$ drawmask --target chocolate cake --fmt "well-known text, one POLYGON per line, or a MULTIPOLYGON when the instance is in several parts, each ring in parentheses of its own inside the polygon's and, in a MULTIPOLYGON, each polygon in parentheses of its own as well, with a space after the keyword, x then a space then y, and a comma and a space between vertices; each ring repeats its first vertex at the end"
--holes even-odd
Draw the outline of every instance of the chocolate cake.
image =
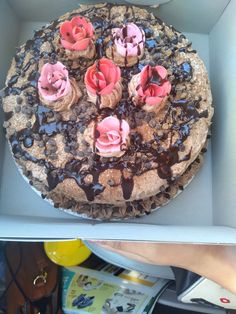
POLYGON ((35 32, 34 37, 18 48, 10 68, 2 95, 6 133, 15 161, 32 186, 40 192, 42 197, 53 202, 54 206, 88 217, 99 219, 121 219, 129 217, 137 217, 147 214, 171 200, 190 182, 200 168, 206 148, 206 141, 213 113, 211 92, 207 73, 204 64, 185 36, 173 27, 167 25, 148 11, 135 6, 104 4, 82 6, 66 14, 35 32))

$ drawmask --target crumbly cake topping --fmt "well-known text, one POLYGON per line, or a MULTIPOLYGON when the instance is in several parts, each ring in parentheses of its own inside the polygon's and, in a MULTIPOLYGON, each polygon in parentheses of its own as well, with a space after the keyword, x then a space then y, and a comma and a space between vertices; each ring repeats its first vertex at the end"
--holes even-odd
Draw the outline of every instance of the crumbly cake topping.
MULTIPOLYGON (((80 211, 93 203, 111 205, 123 209, 123 217, 126 216, 125 211, 132 202, 144 202, 165 189, 173 187, 199 155, 204 145, 213 112, 211 105, 211 96, 207 74, 203 64, 184 35, 144 10, 133 6, 117 6, 109 4, 83 6, 79 9, 65 15, 35 33, 34 37, 18 49, 9 72, 5 88, 2 95, 5 114, 5 127, 14 157, 32 184, 41 191, 43 196, 52 199, 56 205, 80 211), (47 63, 54 66, 60 63, 65 67, 74 92, 68 103, 63 97, 51 105, 43 98, 43 88, 40 95, 38 88, 43 69, 47 63), (120 70, 120 77, 114 72, 117 78, 109 97, 103 97, 95 87, 95 95, 91 86, 91 81, 85 78, 89 69, 102 73, 103 60, 111 60, 120 70), (118 142, 112 149, 117 153, 110 155, 101 149, 108 143, 101 140, 103 121, 110 118, 119 120, 120 128, 108 130, 112 138, 109 144, 118 142), (71 48, 78 44, 62 26, 65 22, 70 24, 75 17, 80 19, 86 32, 74 38, 82 38, 82 51, 71 48), (152 107, 145 104, 155 91, 150 88, 151 83, 164 87, 158 104, 152 107), (137 31, 136 27, 140 30, 139 39, 135 42, 125 42, 128 31, 137 31), (124 138, 122 124, 129 127, 124 138), (70 206, 64 204, 62 199, 68 199, 70 206), (161 72, 163 68, 167 70, 163 78, 161 72)), ((63 76, 60 86, 64 88, 63 76)))

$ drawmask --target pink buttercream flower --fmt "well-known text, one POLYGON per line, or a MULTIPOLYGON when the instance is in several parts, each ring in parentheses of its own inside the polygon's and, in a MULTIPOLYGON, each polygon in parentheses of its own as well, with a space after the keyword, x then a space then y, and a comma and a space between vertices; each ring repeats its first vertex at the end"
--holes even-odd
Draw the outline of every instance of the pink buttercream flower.
POLYGON ((90 67, 88 68, 86 72, 84 81, 85 81, 86 88, 91 94, 96 95, 102 95, 100 96, 106 95, 112 93, 112 92, 115 87, 116 83, 120 81, 121 76, 121 72, 119 67, 110 60, 106 58, 102 58, 95 63, 90 67))
POLYGON ((137 25, 133 23, 129 23, 121 28, 114 29, 113 35, 114 41, 117 51, 121 56, 125 57, 134 56, 138 56, 142 54, 144 48, 145 36, 144 31, 137 26, 137 25))
POLYGON ((77 16, 76 16, 71 19, 71 21, 66 21, 61 25, 60 29, 61 39, 61 43, 62 45, 65 49, 79 51, 86 50, 90 44, 93 39, 94 34, 94 30, 93 25, 89 22, 83 17, 77 16))
POLYGON ((40 76, 38 82, 38 86, 39 92, 43 99, 47 100, 48 101, 55 101, 65 96, 69 93, 71 92, 71 86, 67 69, 66 68, 62 63, 58 61, 57 63, 53 64, 47 63, 43 65, 40 76))
POLYGON ((97 124, 95 132, 95 145, 98 150, 98 154, 109 157, 110 156, 114 156, 120 153, 126 147, 129 133, 130 129, 128 123, 124 120, 120 120, 112 116, 104 118, 101 122, 97 124))
POLYGON ((137 87, 138 96, 140 97, 142 101, 148 105, 152 106, 160 104, 166 96, 170 94, 171 88, 171 83, 166 79, 167 77, 167 70, 162 66, 158 66, 152 67, 148 65, 146 66, 145 66, 141 72, 140 77, 140 83, 137 87))

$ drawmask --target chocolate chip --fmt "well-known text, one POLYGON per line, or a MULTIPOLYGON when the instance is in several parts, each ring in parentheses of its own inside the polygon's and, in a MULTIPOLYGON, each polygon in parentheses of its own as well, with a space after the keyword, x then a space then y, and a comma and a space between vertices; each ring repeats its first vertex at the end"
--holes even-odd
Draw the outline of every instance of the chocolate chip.
POLYGON ((43 138, 46 143, 49 139, 49 136, 46 134, 45 135, 44 133, 43 138))
POLYGON ((166 193, 170 193, 171 191, 171 187, 169 185, 165 190, 166 193))
POLYGON ((164 196, 168 199, 170 199, 170 195, 167 193, 165 193, 164 196))
POLYGON ((31 128, 32 125, 30 121, 29 120, 26 124, 27 129, 28 128, 31 128))
POLYGON ((133 206, 132 205, 128 205, 126 209, 127 211, 127 213, 129 213, 133 212, 133 206))
POLYGON ((48 140, 48 144, 54 146, 56 145, 56 143, 55 139, 51 138, 48 140))
POLYGON ((57 147, 55 146, 51 146, 49 150, 50 154, 54 154, 57 150, 57 147))
POLYGON ((19 96, 17 96, 16 100, 17 104, 22 104, 23 100, 23 98, 19 96))
POLYGON ((70 115, 69 119, 73 122, 76 122, 77 118, 76 115, 70 115))
POLYGON ((53 154, 49 156, 49 159, 53 160, 57 160, 58 158, 59 157, 55 154, 53 154))
POLYGON ((26 115, 27 119, 31 119, 33 114, 31 113, 33 112, 29 113, 29 111, 26 115))
POLYGON ((52 111, 50 111, 46 113, 46 116, 49 118, 53 118, 54 114, 52 111))
POLYGON ((22 108, 22 110, 21 110, 23 114, 26 114, 27 112, 27 106, 24 105, 22 108))
POLYGON ((164 59, 158 59, 157 62, 158 65, 163 65, 164 59))
POLYGON ((86 128, 85 126, 81 126, 80 128, 79 126, 79 132, 83 134, 86 128))
POLYGON ((131 120, 129 124, 131 125, 129 126, 133 129, 136 128, 137 125, 135 121, 131 120))
POLYGON ((21 106, 17 105, 15 108, 15 112, 18 113, 21 111, 21 106))
POLYGON ((47 150, 44 150, 44 152, 45 156, 49 156, 50 154, 51 153, 47 150))
POLYGON ((153 128, 157 127, 156 126, 156 120, 155 119, 151 119, 149 122, 149 126, 153 128))
POLYGON ((176 36, 171 38, 171 43, 175 45, 178 44, 178 37, 176 36))
POLYGON ((144 164, 144 167, 148 170, 149 170, 153 167, 152 166, 151 162, 148 162, 144 164))
POLYGON ((86 140, 82 139, 82 144, 86 146, 90 145, 89 144, 86 140))
POLYGON ((197 164, 198 163, 202 162, 201 161, 199 157, 197 158, 196 159, 197 164))
POLYGON ((156 209, 157 206, 156 203, 152 203, 151 205, 151 209, 156 209))
POLYGON ((151 55, 154 55, 156 51, 155 47, 154 49, 153 47, 150 52, 151 55))
POLYGON ((62 117, 61 114, 57 112, 56 114, 55 112, 55 119, 58 123, 61 119, 62 121, 62 117))
POLYGON ((84 157, 84 152, 83 151, 79 151, 78 153, 77 151, 77 155, 80 157, 84 157))
POLYGON ((65 152, 68 153, 69 153, 71 149, 70 148, 69 146, 65 146, 64 149, 65 152))
POLYGON ((27 114, 32 114, 32 108, 28 107, 27 108, 27 114))
POLYGON ((152 118, 149 114, 148 112, 146 115, 145 113, 144 120, 147 122, 149 122, 152 118))
POLYGON ((70 132, 71 135, 75 135, 77 133, 77 129, 76 128, 72 128, 70 132))

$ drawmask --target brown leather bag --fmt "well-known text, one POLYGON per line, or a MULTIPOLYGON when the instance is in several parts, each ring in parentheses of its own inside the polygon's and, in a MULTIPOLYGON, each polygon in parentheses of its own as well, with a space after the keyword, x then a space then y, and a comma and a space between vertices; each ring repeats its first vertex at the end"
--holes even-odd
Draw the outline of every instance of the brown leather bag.
POLYGON ((58 287, 57 283, 58 277, 58 267, 48 259, 44 251, 42 244, 38 243, 26 243, 8 242, 5 248, 5 253, 7 268, 7 285, 8 287, 6 295, 6 308, 8 314, 19 314, 17 313, 26 314, 55 314, 57 311, 57 305, 58 287))

